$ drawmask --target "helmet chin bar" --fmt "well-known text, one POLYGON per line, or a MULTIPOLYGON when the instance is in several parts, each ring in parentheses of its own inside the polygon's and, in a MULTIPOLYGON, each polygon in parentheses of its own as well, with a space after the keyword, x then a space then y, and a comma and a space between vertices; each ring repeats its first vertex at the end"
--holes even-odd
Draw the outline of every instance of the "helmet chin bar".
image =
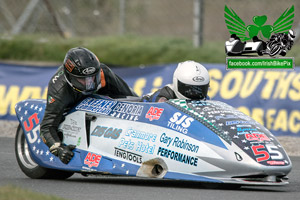
POLYGON ((178 99, 182 99, 186 100, 189 98, 186 97, 176 90, 174 91, 178 99))

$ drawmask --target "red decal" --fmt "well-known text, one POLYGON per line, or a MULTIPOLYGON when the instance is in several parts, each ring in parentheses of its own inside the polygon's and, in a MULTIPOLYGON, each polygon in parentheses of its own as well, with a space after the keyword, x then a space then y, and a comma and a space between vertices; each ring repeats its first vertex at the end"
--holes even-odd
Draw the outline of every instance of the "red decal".
POLYGON ((261 145, 257 145, 259 146, 253 146, 251 147, 253 152, 255 156, 262 156, 257 158, 256 157, 257 162, 260 162, 268 160, 270 157, 269 153, 267 151, 263 150, 258 150, 261 149, 265 149, 265 146, 261 145))
POLYGON ((261 141, 259 142, 266 141, 270 141, 270 140, 265 134, 251 133, 247 133, 249 134, 245 134, 246 139, 249 141, 261 141))
POLYGON ((48 103, 50 104, 56 101, 55 100, 53 97, 49 96, 48 99, 48 103))
POLYGON ((89 152, 85 158, 84 160, 84 164, 85 164, 89 166, 89 168, 94 167, 98 167, 102 156, 101 155, 93 154, 89 152))
POLYGON ((286 163, 283 161, 268 161, 266 162, 270 165, 283 165, 286 163))
POLYGON ((29 122, 29 127, 26 120, 25 122, 24 120, 24 124, 23 124, 26 131, 28 132, 32 130, 34 125, 33 122, 34 119, 36 125, 37 124, 39 123, 39 120, 37 116, 39 114, 35 113, 28 118, 29 122))
POLYGON ((69 58, 66 62, 65 66, 68 71, 71 72, 73 71, 71 70, 73 70, 75 66, 69 58))
POLYGON ((163 108, 159 108, 151 106, 151 107, 146 114, 146 116, 144 116, 150 120, 150 121, 154 120, 158 120, 161 116, 161 114, 162 114, 164 110, 163 108))

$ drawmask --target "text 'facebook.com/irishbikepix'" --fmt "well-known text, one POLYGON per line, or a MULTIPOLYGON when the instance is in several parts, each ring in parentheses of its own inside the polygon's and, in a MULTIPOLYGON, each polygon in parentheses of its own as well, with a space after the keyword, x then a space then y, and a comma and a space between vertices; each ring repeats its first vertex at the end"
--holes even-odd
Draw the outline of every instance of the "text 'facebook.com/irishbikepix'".
POLYGON ((224 12, 225 22, 230 35, 229 40, 225 42, 226 62, 226 66, 227 70, 238 69, 277 69, 282 70, 289 69, 293 70, 295 66, 294 57, 289 57, 287 56, 294 43, 295 35, 296 34, 292 27, 294 20, 294 5, 283 9, 282 13, 279 13, 278 18, 270 19, 265 15, 258 16, 256 15, 252 17, 252 24, 247 25, 239 15, 233 9, 225 5, 224 12))

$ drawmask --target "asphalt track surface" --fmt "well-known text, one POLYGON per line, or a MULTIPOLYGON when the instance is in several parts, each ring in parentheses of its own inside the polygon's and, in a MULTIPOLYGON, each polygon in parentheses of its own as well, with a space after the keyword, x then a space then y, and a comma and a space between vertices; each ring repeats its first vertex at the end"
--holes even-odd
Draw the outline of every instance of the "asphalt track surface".
POLYGON ((0 137, 0 187, 6 185, 15 185, 27 189, 41 193, 55 195, 66 199, 79 200, 103 200, 107 199, 114 200, 133 200, 137 199, 142 200, 148 200, 152 199, 159 200, 161 199, 166 200, 185 200, 189 199, 210 200, 214 199, 219 200, 258 200, 262 199, 267 200, 277 200, 281 199, 288 200, 300 200, 300 157, 291 157, 293 165, 292 171, 289 175, 289 180, 290 184, 285 186, 269 187, 249 186, 238 189, 208 189, 198 183, 177 181, 149 179, 129 177, 111 176, 107 176, 85 177, 79 174, 75 174, 70 178, 66 180, 37 180, 31 179, 24 175, 17 163, 14 150, 14 139, 10 138, 0 137))

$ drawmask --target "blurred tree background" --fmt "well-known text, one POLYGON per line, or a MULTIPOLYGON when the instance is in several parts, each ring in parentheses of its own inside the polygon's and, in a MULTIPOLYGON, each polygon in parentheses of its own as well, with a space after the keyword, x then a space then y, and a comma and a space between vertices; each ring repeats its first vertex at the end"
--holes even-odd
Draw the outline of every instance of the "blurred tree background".
POLYGON ((224 13, 224 6, 226 5, 234 10, 237 14, 246 24, 253 24, 252 20, 253 16, 267 15, 268 19, 266 23, 272 25, 284 11, 294 5, 295 11, 293 28, 297 35, 296 42, 292 49, 286 56, 295 57, 296 65, 300 65, 300 46, 298 38, 300 30, 300 15, 296 15, 300 9, 300 1, 292 0, 219 0, 213 1, 203 0, 80 0, 0 0, 0 59, 5 60, 61 62, 67 50, 75 46, 84 46, 95 52, 102 62, 120 66, 132 66, 171 63, 191 59, 201 62, 218 63, 225 63, 224 43, 230 35, 225 24, 224 13))

